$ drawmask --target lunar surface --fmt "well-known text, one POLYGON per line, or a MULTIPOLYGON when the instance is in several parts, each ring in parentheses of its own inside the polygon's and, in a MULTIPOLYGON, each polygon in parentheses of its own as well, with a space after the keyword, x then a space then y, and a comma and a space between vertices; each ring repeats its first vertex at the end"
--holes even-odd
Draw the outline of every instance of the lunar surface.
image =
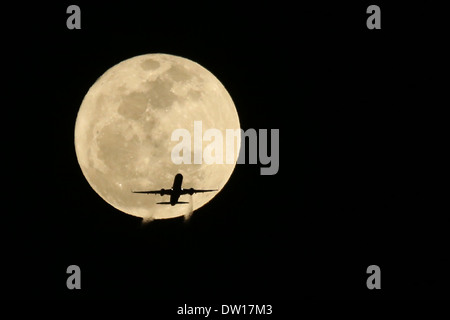
MULTIPOLYGON (((240 137, 235 137, 234 164, 206 164, 204 160, 199 164, 174 164, 171 158, 172 150, 180 141, 171 141, 172 132, 176 129, 183 128, 190 131, 194 147, 194 121, 202 121, 202 133, 211 128, 219 129, 225 138, 225 129, 240 129, 238 114, 232 100, 225 88, 215 76, 197 63, 181 57, 164 54, 147 54, 125 60, 109 69, 94 83, 85 96, 78 113, 75 126, 75 148, 78 161, 84 175, 91 187, 109 204, 126 213, 146 220, 171 218, 186 215, 210 201, 218 192, 181 196, 179 201, 188 201, 192 204, 158 205, 157 202, 169 200, 169 196, 134 194, 131 190, 155 190, 171 188, 176 173, 184 174, 183 188, 212 189, 222 190, 234 170, 240 147, 240 137)), ((203 149, 212 142, 203 141, 203 149)), ((192 146, 191 157, 194 160, 194 150, 192 146)))

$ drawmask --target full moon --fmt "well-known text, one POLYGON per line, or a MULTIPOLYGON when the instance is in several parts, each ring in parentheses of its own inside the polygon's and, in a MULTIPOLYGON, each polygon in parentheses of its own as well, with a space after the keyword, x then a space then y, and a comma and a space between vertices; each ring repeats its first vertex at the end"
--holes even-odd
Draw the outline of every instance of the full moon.
MULTIPOLYGON (((170 155, 174 147, 180 141, 172 141, 172 132, 177 129, 186 129, 194 140, 194 121, 201 121, 203 133, 209 129, 217 129, 225 135, 226 128, 236 130, 240 128, 239 118, 233 101, 221 82, 210 72, 195 62, 182 57, 165 54, 146 54, 125 60, 107 70, 89 89, 82 102, 75 122, 75 148, 78 161, 85 178, 96 193, 108 203, 119 210, 131 215, 144 218, 144 220, 173 218, 186 215, 208 203, 226 184, 235 168, 240 146, 240 136, 235 138, 234 163, 187 163, 175 164, 170 155), (180 200, 191 204, 161 205, 156 202, 168 201, 168 195, 149 195, 132 193, 133 190, 155 190, 171 188, 176 173, 181 173, 184 177, 182 188, 211 189, 218 189, 218 191, 191 195, 181 195, 180 200)), ((202 140, 203 149, 212 141, 202 140)), ((194 159, 194 142, 192 141, 192 159, 194 159)))

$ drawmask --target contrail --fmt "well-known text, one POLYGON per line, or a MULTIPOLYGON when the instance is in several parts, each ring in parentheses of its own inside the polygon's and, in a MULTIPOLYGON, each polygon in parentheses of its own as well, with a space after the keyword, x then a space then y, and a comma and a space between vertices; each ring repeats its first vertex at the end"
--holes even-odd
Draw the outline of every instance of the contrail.
POLYGON ((184 220, 187 221, 189 220, 192 215, 192 214, 194 210, 193 207, 194 209, 193 200, 193 195, 190 195, 190 199, 187 213, 184 216, 184 220))
POLYGON ((148 217, 143 217, 141 223, 141 227, 143 227, 148 224, 155 219, 154 218, 153 216, 146 216, 148 217))

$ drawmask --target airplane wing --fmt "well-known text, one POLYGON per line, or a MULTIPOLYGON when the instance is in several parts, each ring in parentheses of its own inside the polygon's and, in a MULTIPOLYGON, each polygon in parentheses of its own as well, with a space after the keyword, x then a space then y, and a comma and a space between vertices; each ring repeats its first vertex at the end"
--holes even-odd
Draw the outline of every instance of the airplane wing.
POLYGON ((173 192, 172 191, 171 189, 162 189, 158 190, 142 191, 132 191, 132 193, 145 194, 160 194, 161 196, 164 195, 169 195, 173 192))
POLYGON ((188 189, 182 189, 181 191, 181 195, 185 194, 189 194, 191 195, 197 193, 203 193, 208 192, 219 191, 216 189, 198 189, 190 188, 188 189))

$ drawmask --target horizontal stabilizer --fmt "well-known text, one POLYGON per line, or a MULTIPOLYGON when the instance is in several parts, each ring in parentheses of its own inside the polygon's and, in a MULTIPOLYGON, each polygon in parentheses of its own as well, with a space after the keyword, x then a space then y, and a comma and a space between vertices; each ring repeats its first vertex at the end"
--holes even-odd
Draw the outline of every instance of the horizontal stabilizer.
MULTIPOLYGON (((157 204, 164 204, 171 205, 171 202, 157 202, 157 204)), ((174 204, 187 204, 190 202, 177 202, 174 204)))

